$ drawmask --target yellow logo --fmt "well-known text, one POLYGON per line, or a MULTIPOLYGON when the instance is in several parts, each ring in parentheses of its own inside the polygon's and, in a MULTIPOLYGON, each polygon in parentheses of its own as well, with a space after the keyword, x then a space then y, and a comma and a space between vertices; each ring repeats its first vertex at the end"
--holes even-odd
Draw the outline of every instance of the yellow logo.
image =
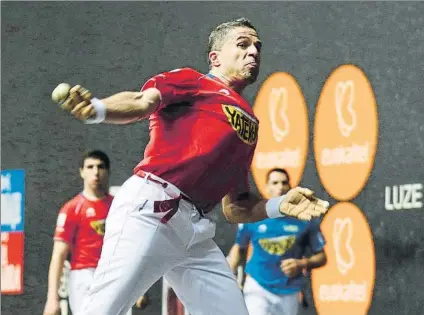
POLYGON ((314 146, 317 170, 322 183, 325 188, 333 198, 343 201, 350 200, 357 196, 365 185, 372 169, 377 148, 378 130, 378 120, 376 100, 371 85, 363 71, 354 65, 342 65, 331 73, 323 88, 317 105, 316 112, 314 134, 314 146))
POLYGON ((222 105, 223 110, 229 122, 232 127, 237 133, 238 137, 245 143, 249 145, 252 145, 256 143, 258 134, 258 124, 257 120, 252 117, 241 109, 237 107, 229 105, 223 104, 222 105))
POLYGON ((285 254, 289 249, 291 249, 295 241, 295 236, 285 236, 283 237, 277 237, 273 238, 261 239, 260 238, 259 243, 263 250, 265 250, 268 254, 281 256, 285 254))
POLYGON ((104 235, 105 233, 105 220, 99 220, 97 221, 92 221, 91 220, 90 225, 95 231, 98 235, 104 235))
POLYGON ((252 173, 257 186, 260 192, 263 196, 267 196, 266 191, 266 175, 269 170, 273 168, 286 168, 290 175, 290 183, 292 187, 297 186, 301 179, 305 167, 308 149, 309 134, 307 106, 301 90, 295 78, 288 73, 282 72, 277 72, 268 77, 263 84, 258 93, 255 101, 254 112, 261 124, 258 137, 258 141, 252 165, 252 173))
POLYGON ((375 280, 375 255, 373 237, 366 218, 358 207, 348 202, 342 202, 333 206, 323 220, 321 227, 324 236, 328 241, 325 247, 325 252, 327 256, 327 265, 312 271, 312 290, 316 308, 318 314, 366 315, 371 304, 375 280))

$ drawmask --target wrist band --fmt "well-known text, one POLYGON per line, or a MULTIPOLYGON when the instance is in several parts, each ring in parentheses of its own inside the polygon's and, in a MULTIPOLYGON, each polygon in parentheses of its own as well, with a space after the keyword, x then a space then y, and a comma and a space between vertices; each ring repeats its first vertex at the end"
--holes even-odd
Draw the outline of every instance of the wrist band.
POLYGON ((266 203, 265 209, 266 207, 266 212, 269 218, 280 218, 285 216, 280 212, 280 205, 283 200, 284 200, 285 196, 284 194, 283 196, 271 198, 266 203))
POLYGON ((105 120, 106 116, 106 107, 104 103, 100 100, 96 98, 92 98, 91 101, 91 103, 96 111, 96 115, 94 118, 90 118, 86 120, 85 121, 86 124, 97 124, 101 123, 105 120))

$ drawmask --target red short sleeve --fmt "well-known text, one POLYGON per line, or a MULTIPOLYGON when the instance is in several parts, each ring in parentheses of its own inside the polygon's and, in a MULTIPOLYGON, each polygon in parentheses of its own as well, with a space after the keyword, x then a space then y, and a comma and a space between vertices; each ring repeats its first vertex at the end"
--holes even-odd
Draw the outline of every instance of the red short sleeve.
POLYGON ((149 88, 156 88, 160 91, 162 99, 161 104, 158 108, 159 110, 165 107, 169 104, 178 103, 191 100, 198 92, 199 79, 204 75, 190 68, 183 68, 174 70, 157 75, 148 80, 141 89, 141 92, 149 88))
POLYGON ((62 207, 59 212, 58 216, 54 235, 54 239, 63 241, 67 243, 71 244, 73 240, 78 223, 78 219, 76 213, 76 203, 72 202, 69 202, 62 207))

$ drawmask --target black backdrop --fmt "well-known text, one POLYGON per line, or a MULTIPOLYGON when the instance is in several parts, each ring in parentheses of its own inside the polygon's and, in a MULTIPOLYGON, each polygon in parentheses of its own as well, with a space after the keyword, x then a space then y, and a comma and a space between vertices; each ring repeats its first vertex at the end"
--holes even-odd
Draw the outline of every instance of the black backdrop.
MULTIPOLYGON (((417 2, 322 3, 316 2, 244 2, 162 2, 2 2, 2 65, 1 95, 2 169, 24 168, 26 172, 25 267, 23 296, 2 296, 2 311, 6 314, 42 313, 47 287, 47 272, 52 242, 51 237, 58 207, 80 190, 80 184, 77 171, 77 159, 87 148, 99 148, 110 154, 112 159, 111 185, 120 185, 129 175, 141 156, 148 139, 146 122, 127 126, 87 126, 68 117, 50 102, 51 90, 60 82, 81 83, 102 96, 123 90, 137 90, 147 78, 161 71, 188 66, 207 72, 206 39, 211 28, 223 21, 242 16, 249 17, 258 28, 264 45, 261 74, 257 83, 246 91, 247 100, 253 102, 261 82, 274 71, 288 71, 296 77, 304 93, 309 108, 310 128, 310 151, 302 183, 312 186, 320 194, 327 197, 317 176, 312 148, 312 129, 316 102, 325 79, 333 68, 342 63, 353 63, 364 69, 373 86, 379 109, 379 142, 374 168, 366 187, 354 201, 365 213, 373 230, 377 262, 376 288, 370 314, 381 315, 391 311, 397 314, 424 314, 422 299, 424 257, 422 223, 422 208, 417 210, 387 212, 384 207, 385 186, 424 182, 424 124, 423 88, 424 76, 424 4, 417 2)), ((236 228, 222 221, 218 228, 216 240, 224 251, 229 251, 236 228)), ((160 285, 155 285, 152 290, 153 305, 144 314, 158 314, 160 310, 160 285)), ((218 211, 216 217, 223 221, 218 211)))

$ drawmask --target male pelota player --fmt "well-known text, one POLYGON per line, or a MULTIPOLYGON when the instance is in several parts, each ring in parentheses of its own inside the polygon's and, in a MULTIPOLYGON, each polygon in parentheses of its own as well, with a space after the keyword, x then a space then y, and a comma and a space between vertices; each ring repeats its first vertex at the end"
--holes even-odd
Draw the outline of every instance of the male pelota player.
POLYGON ((247 311, 242 294, 223 254, 213 240, 216 225, 203 216, 222 200, 224 214, 228 221, 233 223, 250 222, 287 215, 308 220, 327 211, 328 203, 315 197, 311 190, 298 187, 288 192, 284 198, 280 197, 264 201, 248 191, 248 174, 256 145, 259 123, 251 108, 241 95, 242 91, 258 77, 262 44, 254 26, 245 18, 221 24, 213 30, 209 38, 209 56, 210 72, 206 75, 189 68, 179 69, 157 75, 146 82, 140 92, 122 92, 103 99, 92 98, 92 93, 80 86, 73 87, 68 98, 61 106, 75 117, 87 123, 105 123, 123 124, 149 118, 150 128, 150 141, 145 150, 144 157, 134 170, 134 175, 125 182, 116 196, 106 222, 106 233, 101 258, 84 305, 76 315, 100 314, 105 315, 123 314, 137 298, 162 276, 166 278, 190 314, 231 314, 246 315, 247 311))
POLYGON ((68 282, 69 304, 73 314, 77 313, 93 279, 94 271, 100 258, 105 228, 105 221, 111 205, 113 198, 109 193, 109 180, 110 160, 104 152, 96 150, 86 153, 81 160, 80 167, 80 175, 83 180, 83 191, 65 204, 59 211, 54 237, 54 243, 48 278, 48 291, 47 300, 44 311, 44 315, 58 315, 60 310, 58 292, 63 265, 69 254, 71 267, 68 282))
MULTIPOLYGON (((244 284, 244 292, 246 304, 250 315, 297 315, 299 305, 298 297, 303 281, 302 270, 317 268, 326 263, 326 257, 323 250, 324 240, 319 228, 319 223, 314 220, 309 222, 287 217, 272 219, 267 219, 253 223, 239 224, 236 240, 227 258, 234 273, 242 261, 246 260, 247 248, 250 244, 250 253, 246 268, 246 280, 244 284), (304 258, 308 247, 312 252, 312 256, 304 258)), ((274 197, 285 195, 290 189, 289 175, 285 169, 274 168, 268 172, 266 180, 266 187, 269 196, 274 197)))

